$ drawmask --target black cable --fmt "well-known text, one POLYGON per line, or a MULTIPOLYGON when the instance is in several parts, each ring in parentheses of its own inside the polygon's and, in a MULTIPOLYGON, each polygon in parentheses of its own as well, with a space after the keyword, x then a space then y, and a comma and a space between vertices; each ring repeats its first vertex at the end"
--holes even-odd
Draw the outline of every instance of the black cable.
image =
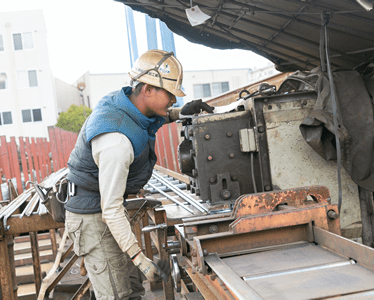
POLYGON ((334 126, 334 131, 336 144, 337 158, 337 167, 338 187, 339 191, 338 202, 338 210, 340 214, 342 202, 342 197, 341 174, 341 156, 340 141, 338 131, 338 122, 337 113, 338 113, 336 93, 335 92, 335 87, 332 74, 330 62, 329 51, 329 43, 327 26, 327 22, 325 22, 321 25, 324 26, 325 44, 327 68, 330 86, 332 99, 333 120, 334 126))

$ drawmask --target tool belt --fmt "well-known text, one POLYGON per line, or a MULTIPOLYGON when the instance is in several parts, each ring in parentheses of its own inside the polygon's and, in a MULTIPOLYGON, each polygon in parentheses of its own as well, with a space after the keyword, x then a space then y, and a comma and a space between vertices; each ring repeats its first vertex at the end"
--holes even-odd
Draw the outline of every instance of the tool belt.
POLYGON ((49 192, 48 198, 44 204, 54 220, 57 222, 65 222, 65 210, 64 206, 70 198, 70 197, 75 195, 75 188, 76 188, 74 183, 69 181, 65 178, 66 179, 61 180, 58 187, 57 191, 53 190, 49 192))

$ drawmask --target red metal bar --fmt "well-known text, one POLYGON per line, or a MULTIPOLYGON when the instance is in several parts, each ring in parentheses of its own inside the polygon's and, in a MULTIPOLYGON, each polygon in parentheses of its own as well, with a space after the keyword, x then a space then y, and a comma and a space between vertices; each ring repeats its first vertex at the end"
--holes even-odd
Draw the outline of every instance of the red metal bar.
POLYGON ((43 156, 41 147, 40 142, 40 138, 35 138, 35 146, 36 154, 38 157, 39 167, 41 176, 40 178, 42 182, 45 177, 44 166, 43 156))
POLYGON ((1 150, 1 155, 2 169, 5 175, 6 180, 11 179, 11 171, 9 162, 10 162, 7 145, 6 138, 5 136, 1 136, 0 138, 1 144, 0 148, 1 150))
POLYGON ((21 177, 20 164, 18 156, 17 147, 15 139, 15 137, 11 137, 10 139, 11 139, 10 145, 12 154, 13 166, 14 172, 15 178, 16 176, 17 188, 18 194, 21 194, 23 191, 23 189, 21 177))
POLYGON ((15 177, 15 173, 13 165, 13 157, 11 149, 11 144, 7 142, 6 146, 7 148, 9 161, 8 161, 10 168, 10 173, 11 175, 9 179, 13 178, 15 177))
POLYGON ((2 181, 2 170, 0 167, 0 201, 2 201, 3 200, 1 187, 2 181))
POLYGON ((60 168, 66 167, 65 166, 63 157, 63 149, 61 143, 62 140, 61 135, 61 129, 59 128, 55 128, 56 139, 56 143, 58 151, 58 159, 60 168))
POLYGON ((155 146, 155 152, 158 159, 157 158, 157 163, 155 164, 160 165, 160 161, 159 156, 160 158, 159 142, 160 142, 159 140, 160 134, 158 134, 156 135, 155 146))
POLYGON ((173 144, 174 157, 176 161, 176 172, 181 173, 180 171, 178 157, 178 147, 180 139, 179 138, 180 134, 176 123, 171 123, 170 126, 171 133, 173 144))
POLYGON ((32 157, 31 148, 30 142, 28 137, 26 137, 25 140, 26 150, 28 162, 29 167, 30 179, 32 181, 34 181, 34 176, 33 172, 34 168, 33 161, 32 157))
POLYGON ((173 155, 172 151, 173 151, 171 142, 169 134, 169 128, 170 124, 167 124, 167 126, 163 126, 161 129, 163 132, 164 140, 165 152, 166 154, 167 168, 170 170, 176 171, 175 165, 174 167, 173 155))
POLYGON ((41 182, 40 173, 40 166, 37 153, 35 140, 32 136, 31 141, 31 150, 33 158, 35 170, 36 172, 37 181, 40 182, 41 182))
POLYGON ((158 142, 159 150, 160 154, 158 159, 159 163, 160 166, 165 167, 165 155, 164 144, 163 131, 161 130, 160 129, 157 133, 159 144, 158 142))
POLYGON ((52 154, 52 158, 53 170, 55 172, 61 168, 58 159, 58 150, 56 138, 56 132, 54 127, 48 127, 50 142, 50 149, 52 154))
POLYGON ((23 175, 24 175, 24 183, 26 187, 26 182, 30 180, 29 177, 29 171, 27 165, 26 157, 25 152, 25 145, 23 137, 19 137, 19 149, 21 158, 23 175))

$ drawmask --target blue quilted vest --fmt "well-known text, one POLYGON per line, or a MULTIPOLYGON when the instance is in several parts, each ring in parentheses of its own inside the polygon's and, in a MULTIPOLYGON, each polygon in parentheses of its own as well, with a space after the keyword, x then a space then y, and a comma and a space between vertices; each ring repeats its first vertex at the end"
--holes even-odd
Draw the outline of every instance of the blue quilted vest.
POLYGON ((92 157, 92 150, 90 141, 96 136, 103 133, 115 132, 119 132, 127 136, 133 146, 134 154, 134 161, 130 166, 124 200, 127 194, 135 194, 144 186, 152 175, 152 171, 157 159, 154 149, 155 143, 155 134, 165 121, 164 118, 157 116, 150 118, 143 115, 133 104, 128 97, 131 93, 131 87, 125 87, 121 90, 113 92, 104 97, 98 104, 83 126, 79 135, 75 146, 69 158, 68 163, 69 172, 66 178, 75 183, 77 187, 75 196, 71 198, 65 206, 66 210, 76 213, 83 214, 87 214, 101 212, 99 186, 98 178, 99 170, 92 157))

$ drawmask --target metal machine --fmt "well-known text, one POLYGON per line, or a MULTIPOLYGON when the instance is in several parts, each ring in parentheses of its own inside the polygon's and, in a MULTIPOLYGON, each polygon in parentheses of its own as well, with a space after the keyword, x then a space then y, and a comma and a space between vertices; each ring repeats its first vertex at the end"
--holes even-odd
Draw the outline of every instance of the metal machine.
MULTIPOLYGON (((174 287, 190 299, 374 299, 374 249, 354 242, 341 236, 339 213, 337 206, 332 204, 328 187, 308 184, 315 179, 308 166, 312 160, 312 150, 301 146, 304 141, 295 137, 299 122, 312 108, 317 97, 314 92, 281 95, 267 94, 254 98, 247 94, 236 110, 222 114, 193 116, 183 121, 184 128, 183 132, 184 140, 179 147, 179 159, 182 172, 190 177, 190 189, 208 203, 210 214, 193 217, 186 215, 180 224, 174 224, 176 238, 169 250, 173 272, 174 287), (288 187, 296 173, 297 178, 293 181, 296 188, 288 187), (289 149, 290 157, 286 157, 283 152, 285 147, 289 149), (180 246, 180 253, 175 254, 175 245, 180 246), (288 136, 293 136, 292 142, 287 141, 288 136), (219 211, 223 204, 226 209, 219 211)), ((330 166, 322 167, 315 176, 327 177, 331 173, 330 166)), ((326 186, 331 186, 332 180, 325 180, 326 186)))

